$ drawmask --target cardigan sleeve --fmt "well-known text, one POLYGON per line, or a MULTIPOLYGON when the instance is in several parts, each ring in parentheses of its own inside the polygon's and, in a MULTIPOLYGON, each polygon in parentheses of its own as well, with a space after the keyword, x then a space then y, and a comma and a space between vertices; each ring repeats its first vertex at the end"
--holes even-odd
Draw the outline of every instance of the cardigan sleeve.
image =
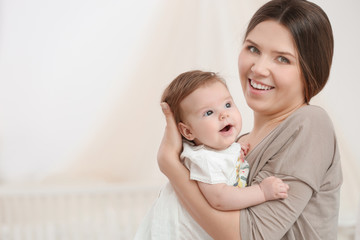
POLYGON ((260 144, 247 156, 253 158, 250 173, 249 185, 257 184, 269 176, 275 176, 280 178, 290 186, 287 199, 271 201, 242 210, 240 216, 240 227, 242 239, 324 239, 323 232, 336 227, 339 199, 339 190, 342 179, 337 146, 332 124, 325 111, 319 108, 306 107, 300 111, 296 112, 281 124, 260 144), (328 223, 323 219, 329 218, 328 223))

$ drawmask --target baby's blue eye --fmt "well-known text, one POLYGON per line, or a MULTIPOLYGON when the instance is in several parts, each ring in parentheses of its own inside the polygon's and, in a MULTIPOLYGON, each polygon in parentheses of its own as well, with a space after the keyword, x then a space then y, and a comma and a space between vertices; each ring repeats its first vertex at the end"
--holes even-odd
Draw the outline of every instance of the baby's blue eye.
POLYGON ((214 111, 210 110, 206 112, 205 112, 204 116, 209 116, 213 114, 213 112, 214 111))
POLYGON ((231 108, 231 103, 226 103, 225 107, 227 108, 231 108))

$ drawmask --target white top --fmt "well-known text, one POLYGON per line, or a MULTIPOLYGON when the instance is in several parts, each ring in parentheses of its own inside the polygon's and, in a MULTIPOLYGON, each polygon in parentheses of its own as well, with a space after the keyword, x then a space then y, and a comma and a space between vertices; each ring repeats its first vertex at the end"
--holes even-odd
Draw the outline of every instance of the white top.
POLYGON ((212 184, 225 183, 228 185, 235 185, 237 176, 236 171, 236 164, 240 156, 241 147, 239 143, 234 143, 228 148, 224 150, 216 150, 208 148, 204 145, 196 146, 191 145, 185 141, 183 144, 183 151, 180 157, 184 162, 184 165, 190 170, 190 179, 212 184))
MULTIPOLYGON (((134 240, 145 240, 149 239, 158 240, 167 240, 190 239, 197 240, 212 239, 198 224, 182 206, 177 197, 170 183, 167 183, 161 191, 159 197, 145 217, 138 229, 134 240)), ((228 185, 236 185, 239 181, 245 181, 245 184, 239 184, 239 186, 245 186, 249 167, 247 163, 240 159, 241 146, 237 143, 232 144, 229 148, 219 151, 202 146, 195 146, 190 143, 184 142, 181 158, 185 165, 190 171, 190 178, 202 182, 212 184, 224 183, 228 185)))

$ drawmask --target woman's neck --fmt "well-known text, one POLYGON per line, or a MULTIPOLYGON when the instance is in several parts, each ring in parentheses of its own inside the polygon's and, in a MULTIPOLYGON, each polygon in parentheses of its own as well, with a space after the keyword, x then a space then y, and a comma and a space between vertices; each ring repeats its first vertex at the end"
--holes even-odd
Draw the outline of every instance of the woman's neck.
POLYGON ((302 104, 298 106, 285 112, 283 112, 279 114, 272 114, 268 115, 257 112, 254 112, 254 125, 252 130, 249 134, 247 140, 249 141, 250 145, 250 149, 252 149, 258 144, 273 130, 282 122, 294 112, 301 107, 305 105, 306 104, 302 104))

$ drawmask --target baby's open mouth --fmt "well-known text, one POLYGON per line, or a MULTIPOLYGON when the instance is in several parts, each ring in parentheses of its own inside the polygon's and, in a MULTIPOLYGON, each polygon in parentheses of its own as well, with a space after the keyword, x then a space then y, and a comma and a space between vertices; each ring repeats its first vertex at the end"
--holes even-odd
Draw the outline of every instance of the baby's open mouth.
POLYGON ((220 132, 225 132, 229 131, 232 127, 232 125, 230 124, 228 125, 225 126, 225 127, 220 130, 220 132))

